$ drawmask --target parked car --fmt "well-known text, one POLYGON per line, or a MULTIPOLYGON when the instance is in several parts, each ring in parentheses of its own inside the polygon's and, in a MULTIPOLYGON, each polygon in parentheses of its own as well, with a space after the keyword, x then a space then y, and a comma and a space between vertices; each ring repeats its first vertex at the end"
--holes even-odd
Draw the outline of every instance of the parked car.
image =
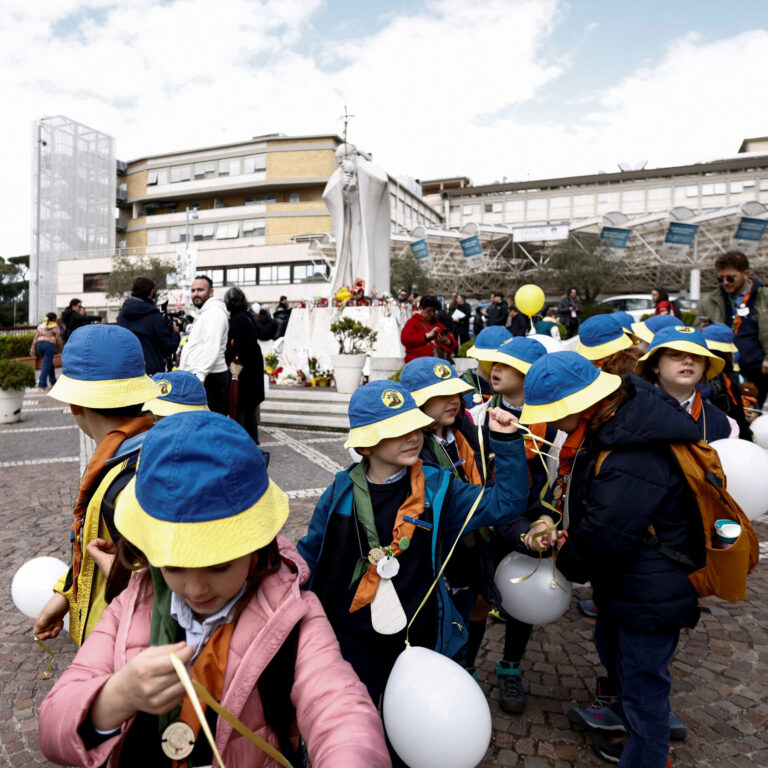
MULTIPOLYGON (((607 304, 611 306, 612 311, 624 311, 629 313, 636 321, 640 321, 644 315, 653 314, 655 310, 655 306, 651 294, 626 294, 606 298, 598 300, 598 304, 607 304)), ((686 311, 694 309, 698 306, 698 301, 691 300, 687 298, 680 298, 675 295, 671 295, 670 300, 677 302, 680 309, 686 311)))

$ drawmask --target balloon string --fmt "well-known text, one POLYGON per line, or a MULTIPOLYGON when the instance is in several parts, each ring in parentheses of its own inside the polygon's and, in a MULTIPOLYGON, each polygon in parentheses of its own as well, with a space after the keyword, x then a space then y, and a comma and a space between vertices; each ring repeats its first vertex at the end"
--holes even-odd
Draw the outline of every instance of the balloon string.
POLYGON ((755 408, 744 406, 744 410, 757 413, 764 414, 768 414, 768 411, 763 410, 755 408))
POLYGON ((50 656, 50 661, 46 669, 41 674, 41 679, 47 679, 51 677, 53 668, 56 662, 54 654, 47 645, 40 640, 36 635, 33 635, 34 641, 41 649, 50 656))

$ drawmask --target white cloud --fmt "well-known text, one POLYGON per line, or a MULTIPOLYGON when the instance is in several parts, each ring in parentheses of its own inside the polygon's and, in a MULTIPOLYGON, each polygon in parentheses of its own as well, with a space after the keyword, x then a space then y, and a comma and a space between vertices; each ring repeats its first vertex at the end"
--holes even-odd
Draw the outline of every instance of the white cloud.
POLYGON ((13 110, 0 124, 0 149, 6 182, 0 188, 0 209, 11 213, 0 236, 0 254, 24 253, 29 249, 31 120, 44 114, 63 114, 115 136, 120 159, 242 139, 277 130, 290 134, 338 132, 344 104, 357 116, 350 125, 350 139, 371 152, 390 171, 424 178, 465 173, 476 182, 587 172, 613 167, 617 160, 649 159, 652 166, 733 154, 744 136, 765 134, 761 100, 768 68, 768 33, 754 30, 726 40, 707 41, 691 36, 670 43, 666 53, 589 102, 592 112, 582 118, 584 95, 592 96, 589 82, 544 120, 525 120, 527 104, 540 103, 547 85, 579 61, 552 47, 554 20, 567 24, 562 0, 489 0, 479 5, 457 0, 433 0, 409 12, 389 13, 379 31, 359 39, 318 39, 313 20, 322 0, 135 0, 132 4, 70 0, 6 0, 0 7, 0 91, 13 110), (67 25, 72 30, 65 36, 53 34, 67 25))

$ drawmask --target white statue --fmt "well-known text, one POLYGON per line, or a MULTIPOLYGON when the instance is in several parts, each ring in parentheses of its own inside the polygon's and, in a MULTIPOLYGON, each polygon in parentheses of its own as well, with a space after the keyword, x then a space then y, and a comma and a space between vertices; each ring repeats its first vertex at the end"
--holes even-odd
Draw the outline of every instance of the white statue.
POLYGON ((329 210, 336 243, 336 261, 331 284, 331 296, 346 284, 351 290, 359 280, 364 281, 366 294, 375 291, 381 294, 390 294, 390 236, 391 230, 390 201, 387 174, 371 161, 371 156, 357 150, 353 144, 343 143, 335 150, 339 167, 331 176, 323 193, 323 199, 329 210))

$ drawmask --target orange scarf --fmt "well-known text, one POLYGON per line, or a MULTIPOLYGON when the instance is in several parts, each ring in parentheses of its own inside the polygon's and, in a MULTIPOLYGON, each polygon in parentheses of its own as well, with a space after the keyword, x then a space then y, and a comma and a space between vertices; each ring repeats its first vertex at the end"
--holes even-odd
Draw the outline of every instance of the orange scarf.
POLYGON ((703 403, 701 395, 698 389, 695 393, 694 398, 691 409, 691 415, 697 423, 702 413, 703 403))
POLYGON ((121 444, 127 439, 147 430, 153 425, 152 414, 148 414, 132 418, 124 424, 108 433, 97 447, 84 473, 79 489, 73 512, 72 530, 74 535, 72 560, 73 574, 73 598, 77 600, 78 584, 78 578, 82 561, 82 552, 80 540, 80 534, 89 501, 96 486, 101 478, 106 462, 114 457, 121 444))
POLYGON ((462 435, 460 431, 456 430, 454 434, 460 459, 464 462, 461 466, 469 483, 480 486, 484 484, 482 475, 476 461, 475 453, 467 439, 462 435))
MULTIPOLYGON (((405 515, 417 519, 424 510, 425 490, 425 477, 422 468, 422 461, 420 460, 410 468, 410 478, 411 492, 398 510, 392 534, 393 539, 388 548, 394 556, 399 556, 402 551, 399 546, 399 542, 402 537, 412 538, 416 527, 414 523, 404 520, 405 515)), ((349 610, 352 613, 372 602, 376 594, 381 576, 378 573, 375 565, 369 564, 359 583, 349 610)))
MULTIPOLYGON (((526 459, 530 460, 538 456, 539 451, 541 451, 543 444, 537 441, 531 439, 525 440, 525 447, 526 459)), ((539 424, 529 424, 528 427, 532 435, 543 440, 546 435, 547 423, 541 423, 539 424)))

